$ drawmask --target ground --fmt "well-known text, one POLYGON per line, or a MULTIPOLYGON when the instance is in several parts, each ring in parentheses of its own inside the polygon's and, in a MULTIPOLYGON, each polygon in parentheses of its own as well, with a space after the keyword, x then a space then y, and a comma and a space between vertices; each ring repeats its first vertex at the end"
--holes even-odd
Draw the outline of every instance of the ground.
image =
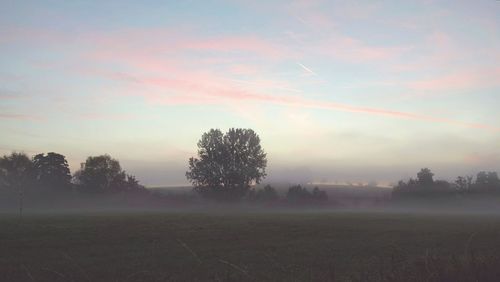
POLYGON ((443 215, 396 213, 322 212, 293 212, 251 213, 218 211, 206 213, 173 212, 165 213, 139 213, 68 215, 27 215, 21 221, 14 215, 0 215, 0 281, 325 281, 376 280, 373 273, 424 257, 448 257, 455 255, 459 257, 472 253, 486 257, 500 252, 500 217, 491 215, 443 215))

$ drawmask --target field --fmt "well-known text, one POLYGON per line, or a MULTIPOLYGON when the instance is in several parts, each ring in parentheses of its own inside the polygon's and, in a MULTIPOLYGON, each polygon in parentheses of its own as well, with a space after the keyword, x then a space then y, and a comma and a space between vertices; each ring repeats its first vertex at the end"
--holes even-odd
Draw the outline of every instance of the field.
POLYGON ((445 281, 493 280, 500 270, 496 254, 500 253, 500 217, 480 215, 442 215, 397 213, 303 212, 276 212, 268 213, 234 212, 224 213, 220 211, 207 213, 140 213, 68 215, 28 215, 21 221, 13 215, 0 215, 0 281, 378 281, 445 281))

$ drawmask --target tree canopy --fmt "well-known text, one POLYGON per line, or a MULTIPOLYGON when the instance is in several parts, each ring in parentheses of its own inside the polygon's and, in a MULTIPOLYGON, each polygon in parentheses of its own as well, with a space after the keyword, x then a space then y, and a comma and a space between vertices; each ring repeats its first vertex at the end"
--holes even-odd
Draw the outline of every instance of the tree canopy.
POLYGON ((134 176, 128 175, 122 169, 119 162, 108 155, 101 155, 99 156, 92 156, 87 158, 86 162, 81 165, 81 169, 75 173, 75 180, 82 190, 88 192, 96 192, 100 193, 107 192, 114 192, 134 190, 139 190, 143 188, 137 181, 134 176))
POLYGON ((433 177, 434 175, 429 168, 422 168, 417 174, 417 180, 420 185, 425 186, 433 185, 434 181, 433 177))
POLYGON ((71 186, 71 176, 69 167, 66 158, 62 154, 51 152, 47 154, 39 154, 33 157, 33 161, 34 171, 36 180, 40 186, 46 189, 57 190, 68 190, 71 186))
POLYGON ((248 191, 252 183, 259 183, 266 175, 265 169, 267 165, 266 153, 262 149, 259 136, 252 129, 239 129, 231 128, 224 135, 219 129, 212 129, 208 132, 204 133, 198 143, 198 158, 189 158, 189 168, 186 174, 187 179, 192 183, 196 191, 207 197, 222 199, 238 199, 244 196, 248 191))
POLYGON ((32 184, 33 178, 33 164, 30 158, 26 154, 14 152, 9 155, 6 155, 0 158, 0 187, 3 187, 8 190, 12 191, 16 191, 20 189, 25 189, 32 184))

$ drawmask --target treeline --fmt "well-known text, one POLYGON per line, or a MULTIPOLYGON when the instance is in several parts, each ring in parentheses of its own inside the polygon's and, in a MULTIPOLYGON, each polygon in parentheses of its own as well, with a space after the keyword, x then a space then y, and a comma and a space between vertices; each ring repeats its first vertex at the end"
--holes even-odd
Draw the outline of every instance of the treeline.
POLYGON ((416 179, 411 178, 407 181, 400 180, 393 190, 392 194, 394 198, 403 197, 426 197, 439 196, 460 195, 483 194, 500 194, 500 181, 497 172, 490 172, 482 171, 477 174, 476 177, 470 176, 458 176, 454 182, 450 182, 443 180, 434 180, 434 174, 429 168, 422 168, 417 174, 416 179))
MULTIPOLYGON (((176 196, 153 193, 140 184, 136 177, 127 173, 122 168, 119 161, 106 154, 98 156, 89 156, 75 173, 71 174, 67 160, 64 155, 53 152, 38 154, 30 158, 26 153, 14 153, 0 157, 0 191, 9 194, 19 195, 22 197, 26 194, 47 195, 71 193, 93 194, 142 193, 149 193, 164 199, 176 199, 176 196)), ((310 190, 300 185, 294 185, 290 187, 285 195, 281 197, 275 188, 270 185, 267 185, 261 189, 250 188, 242 200, 249 202, 259 203, 281 202, 295 204, 311 204, 324 203, 329 199, 326 192, 316 187, 310 190)))
POLYGON ((45 154, 38 154, 31 158, 27 154, 15 152, 0 158, 0 188, 5 192, 9 192, 22 194, 27 193, 45 192, 64 193, 64 192, 99 193, 136 192, 147 192, 144 186, 140 185, 136 178, 132 175, 126 173, 121 167, 119 162, 108 155, 92 156, 87 158, 86 162, 81 164, 81 168, 72 175, 71 175, 67 160, 64 155, 53 152, 45 154))
POLYGON ((315 204, 326 203, 328 200, 328 195, 325 190, 321 190, 317 187, 314 187, 311 192, 307 188, 300 185, 296 185, 290 186, 287 192, 283 198, 280 197, 276 189, 270 185, 266 185, 261 189, 256 190, 255 188, 249 190, 246 199, 252 202, 262 202, 266 203, 273 202, 284 201, 291 204, 315 204))
MULTIPOLYGON (((173 200, 175 196, 166 196, 160 193, 152 193, 138 182, 135 176, 128 174, 121 166, 119 161, 106 154, 98 156, 89 156, 75 173, 71 174, 66 157, 64 155, 52 152, 31 157, 23 153, 13 153, 0 157, 0 194, 17 194, 21 200, 27 194, 58 194, 62 195, 69 192, 85 194, 104 195, 123 193, 141 193, 156 196, 165 200, 173 200)), ((429 168, 423 168, 417 174, 416 178, 411 178, 407 181, 402 180, 394 187, 392 192, 393 198, 426 197, 481 194, 500 194, 500 180, 497 173, 483 171, 474 176, 458 176, 454 182, 442 180, 434 180, 434 174, 429 168)), ((209 182, 203 186, 195 186, 194 190, 204 197, 207 193, 200 193, 200 187, 213 190, 220 194, 226 192, 233 195, 234 186, 241 190, 241 197, 221 197, 225 199, 242 200, 250 202, 263 203, 279 202, 291 204, 316 204, 328 202, 328 194, 317 187, 310 190, 300 185, 290 186, 287 192, 282 196, 269 184, 260 189, 252 188, 249 183, 221 186, 216 183, 209 182)))

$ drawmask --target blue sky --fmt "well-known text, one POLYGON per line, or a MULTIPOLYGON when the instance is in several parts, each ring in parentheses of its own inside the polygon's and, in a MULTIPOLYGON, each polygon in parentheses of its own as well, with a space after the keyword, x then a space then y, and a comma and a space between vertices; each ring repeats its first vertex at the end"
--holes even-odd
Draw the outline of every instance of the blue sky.
POLYGON ((124 168, 149 185, 174 185, 183 183, 188 158, 196 153, 196 143, 202 133, 212 128, 246 127, 254 129, 260 136, 269 159, 269 180, 310 181, 392 181, 413 175, 420 167, 431 167, 441 179, 482 170, 500 170, 500 31, 500 6, 498 1, 426 1, 412 2, 388 1, 0 1, 0 132, 0 153, 23 151, 29 154, 52 151, 66 154, 74 171, 87 156, 108 153, 120 160, 124 168))

